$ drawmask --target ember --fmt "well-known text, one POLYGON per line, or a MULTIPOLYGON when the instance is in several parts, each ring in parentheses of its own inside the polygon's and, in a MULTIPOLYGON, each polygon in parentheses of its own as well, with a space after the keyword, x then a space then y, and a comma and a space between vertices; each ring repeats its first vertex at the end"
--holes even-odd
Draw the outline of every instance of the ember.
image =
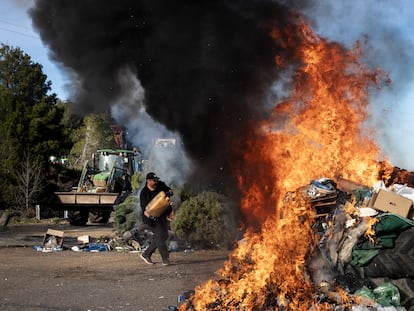
MULTIPOLYGON (((361 50, 358 43, 353 50, 347 50, 338 44, 321 39, 308 27, 302 19, 298 18, 296 26, 289 29, 275 29, 271 34, 274 40, 281 40, 280 32, 288 32, 292 39, 282 44, 293 46, 299 64, 293 76, 294 89, 289 99, 276 105, 271 118, 262 123, 259 130, 248 138, 244 158, 246 163, 235 169, 243 196, 241 207, 250 224, 261 223, 260 233, 250 228, 222 269, 217 280, 210 280, 197 288, 190 302, 181 306, 181 310, 189 309, 196 310, 324 310, 333 308, 330 303, 348 304, 353 301, 342 288, 336 288, 324 302, 321 298, 322 284, 314 284, 307 266, 308 260, 317 253, 316 246, 318 242, 312 227, 315 217, 315 212, 310 203, 295 189, 313 179, 325 176, 334 180, 340 177, 370 186, 378 180, 380 171, 387 167, 387 163, 379 164, 380 149, 369 137, 369 132, 361 126, 368 116, 368 93, 370 88, 388 80, 379 70, 373 72, 360 61, 361 50)), ((283 67, 283 56, 275 55, 276 65, 283 67)))

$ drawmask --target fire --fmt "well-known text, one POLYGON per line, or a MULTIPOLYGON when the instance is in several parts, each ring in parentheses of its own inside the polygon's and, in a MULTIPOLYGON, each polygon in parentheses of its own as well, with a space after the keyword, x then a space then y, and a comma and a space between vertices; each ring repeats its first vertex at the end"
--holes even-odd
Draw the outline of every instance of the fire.
POLYGON ((375 232, 374 227, 373 227, 378 221, 378 219, 373 217, 368 217, 367 222, 367 224, 368 228, 364 234, 369 240, 370 242, 375 243, 375 238, 374 240, 375 232))
POLYGON ((249 231, 219 273, 221 277, 216 281, 211 280, 204 285, 197 288, 193 303, 194 310, 231 310, 239 308, 241 310, 251 310, 259 306, 283 306, 299 310, 309 310, 304 304, 312 299, 312 285, 304 276, 304 267, 309 246, 313 241, 311 222, 306 219, 313 217, 313 211, 302 197, 294 193, 284 201, 286 206, 284 217, 278 221, 273 219, 264 223, 260 234, 249 231), (291 227, 301 228, 302 233, 300 239, 294 230, 290 230, 291 227), (287 243, 293 244, 295 247, 287 247, 287 243))
MULTIPOLYGON (((316 35, 302 20, 298 19, 297 25, 286 30, 276 29, 270 34, 277 41, 286 39, 282 44, 293 52, 298 64, 295 70, 292 94, 288 99, 276 105, 270 118, 262 123, 247 141, 244 157, 245 164, 237 170, 239 184, 242 194, 241 207, 246 218, 262 223, 260 232, 248 231, 219 274, 218 280, 211 280, 197 288, 190 307, 195 310, 322 310, 329 309, 328 304, 319 302, 317 290, 310 280, 306 265, 307 260, 314 250, 316 242, 311 228, 314 212, 309 203, 294 191, 300 186, 308 184, 311 180, 323 177, 334 179, 338 177, 349 179, 362 184, 370 185, 376 182, 381 168, 379 163, 380 149, 369 137, 371 133, 362 124, 368 117, 368 96, 370 89, 378 86, 385 76, 378 70, 374 72, 361 62, 361 49, 357 43, 353 50, 348 50, 336 43, 325 40, 316 35)), ((283 56, 275 55, 276 65, 283 67, 283 56)), ((342 300, 346 300, 346 294, 339 292, 342 300)), ((182 306, 182 311, 189 306, 182 306)))

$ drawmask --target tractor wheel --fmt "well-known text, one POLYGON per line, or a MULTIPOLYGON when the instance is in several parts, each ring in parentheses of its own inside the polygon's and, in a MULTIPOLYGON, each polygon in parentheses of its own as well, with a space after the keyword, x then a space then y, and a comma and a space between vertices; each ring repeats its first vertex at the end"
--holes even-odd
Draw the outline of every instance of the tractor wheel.
POLYGON ((104 224, 108 223, 111 213, 111 211, 92 211, 89 213, 89 217, 88 221, 91 223, 97 223, 104 224))
POLYGON ((88 218, 89 213, 86 211, 69 211, 68 214, 68 219, 70 224, 74 226, 83 226, 87 224, 88 218))
POLYGON ((404 277, 414 278, 414 249, 412 246, 412 240, 414 236, 414 227, 402 232, 395 241, 395 246, 391 249, 382 249, 379 253, 368 265, 364 267, 364 273, 366 277, 372 277, 406 278, 404 277))
POLYGON ((407 311, 414 311, 414 251, 412 241, 414 234, 414 227, 413 227, 401 233, 395 241, 395 245, 394 248, 381 250, 379 254, 366 266, 364 268, 364 273, 367 278, 368 283, 371 283, 377 286, 381 284, 386 280, 390 281, 398 287, 401 297, 401 305, 405 307, 407 311))

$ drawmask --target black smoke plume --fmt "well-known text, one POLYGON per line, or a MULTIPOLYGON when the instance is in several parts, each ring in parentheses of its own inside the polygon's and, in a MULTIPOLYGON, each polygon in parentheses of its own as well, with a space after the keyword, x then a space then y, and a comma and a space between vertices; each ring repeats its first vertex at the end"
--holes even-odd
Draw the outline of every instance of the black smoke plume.
POLYGON ((223 0, 180 0, 176 1, 148 0, 99 1, 91 0, 37 0, 29 13, 44 43, 49 47, 51 58, 71 72, 76 82, 72 101, 76 103, 76 111, 84 113, 108 111, 112 103, 121 97, 124 89, 118 77, 119 70, 126 67, 135 74, 145 91, 144 105, 147 113, 170 130, 180 134, 186 151, 195 162, 197 181, 221 185, 230 181, 229 165, 242 154, 244 133, 251 131, 266 111, 266 103, 272 100, 271 87, 280 74, 275 65, 275 55, 289 59, 289 52, 268 35, 274 27, 283 27, 292 22, 291 7, 302 5, 295 1, 223 0))

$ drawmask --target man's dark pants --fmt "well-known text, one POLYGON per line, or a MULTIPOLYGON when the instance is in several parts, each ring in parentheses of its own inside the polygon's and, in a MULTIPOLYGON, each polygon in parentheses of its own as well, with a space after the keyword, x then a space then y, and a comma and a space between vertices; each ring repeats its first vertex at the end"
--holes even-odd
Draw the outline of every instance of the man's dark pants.
POLYGON ((144 251, 143 256, 147 257, 151 257, 151 256, 157 248, 161 255, 163 261, 168 261, 169 257, 169 254, 166 242, 168 238, 168 219, 165 217, 160 217, 155 223, 155 225, 150 229, 153 231, 154 235, 148 248, 144 251))

